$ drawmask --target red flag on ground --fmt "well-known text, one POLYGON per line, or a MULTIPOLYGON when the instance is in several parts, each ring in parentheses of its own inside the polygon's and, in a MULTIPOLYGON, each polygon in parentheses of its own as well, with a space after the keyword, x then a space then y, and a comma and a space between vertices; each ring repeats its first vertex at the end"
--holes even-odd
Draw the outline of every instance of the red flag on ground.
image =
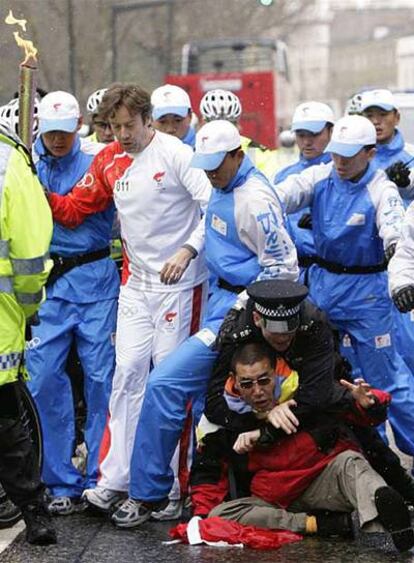
POLYGON ((194 517, 187 523, 182 523, 173 528, 169 531, 169 535, 174 539, 193 545, 204 543, 209 545, 213 545, 220 542, 224 542, 230 545, 243 545, 255 549, 276 549, 285 544, 303 540, 302 535, 284 530, 275 530, 243 525, 237 522, 223 519, 219 517, 213 517, 202 519, 198 517, 194 517))

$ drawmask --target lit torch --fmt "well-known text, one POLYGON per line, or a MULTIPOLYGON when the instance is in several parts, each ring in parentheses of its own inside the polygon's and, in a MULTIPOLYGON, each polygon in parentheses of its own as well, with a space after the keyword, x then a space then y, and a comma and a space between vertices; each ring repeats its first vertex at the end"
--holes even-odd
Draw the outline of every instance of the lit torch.
MULTIPOLYGON (((24 48, 25 57, 24 61, 20 64, 19 81, 19 135, 24 144, 30 149, 32 145, 34 110, 34 106, 37 78, 37 50, 31 41, 22 39, 18 31, 13 33, 16 42, 18 46, 24 48)), ((14 18, 11 9, 4 22, 11 25, 19 25, 26 32, 26 20, 19 20, 14 18)))

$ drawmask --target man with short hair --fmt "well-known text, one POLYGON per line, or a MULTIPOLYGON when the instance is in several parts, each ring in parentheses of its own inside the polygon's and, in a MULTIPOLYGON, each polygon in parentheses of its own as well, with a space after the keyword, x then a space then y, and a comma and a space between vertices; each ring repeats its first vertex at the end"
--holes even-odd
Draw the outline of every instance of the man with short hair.
POLYGON ((86 106, 91 120, 91 126, 93 130, 92 134, 87 137, 87 140, 105 144, 107 144, 114 141, 114 136, 108 121, 102 118, 100 114, 99 107, 103 97, 108 89, 106 88, 101 88, 92 93, 88 98, 86 106))
POLYGON ((295 249, 285 229, 282 208, 269 182, 253 165, 240 148, 240 135, 237 128, 228 121, 216 120, 203 126, 196 135, 196 150, 190 165, 205 171, 214 189, 206 213, 206 261, 210 271, 211 293, 202 330, 186 341, 151 372, 136 433, 134 449, 131 461, 131 475, 130 498, 113 514, 112 519, 117 526, 125 528, 137 526, 148 520, 154 507, 162 505, 172 483, 172 475, 168 465, 180 436, 186 413, 185 408, 190 399, 197 408, 203 402, 211 369, 217 354, 213 346, 218 329, 227 311, 234 305, 246 286, 257 278, 277 278, 296 279, 298 274, 295 249))
POLYGON ((312 167, 298 175, 291 176, 278 185, 278 191, 288 214, 307 206, 311 207, 316 256, 315 263, 309 271, 310 299, 325 312, 332 323, 341 333, 348 333, 364 377, 373 387, 389 391, 392 396, 389 419, 399 448, 409 455, 414 455, 414 380, 410 371, 396 349, 394 341, 395 334, 391 301, 388 295, 385 256, 389 255, 400 236, 404 210, 401 199, 394 184, 387 179, 384 172, 371 167, 370 161, 375 154, 376 134, 375 128, 366 117, 353 115, 342 118, 335 124, 331 140, 326 150, 332 154, 333 163, 312 167))
MULTIPOLYGON (((192 469, 191 488, 194 514, 200 516, 217 516, 249 525, 290 530, 308 534, 352 536, 351 511, 357 510, 360 524, 364 531, 390 531, 395 545, 401 552, 410 549, 414 543, 414 534, 410 526, 410 517, 403 500, 371 467, 359 450, 358 442, 345 424, 345 418, 368 424, 378 423, 386 413, 384 406, 389 400, 389 395, 372 389, 361 380, 356 384, 341 381, 349 402, 343 414, 320 410, 308 424, 297 426, 292 410, 296 403, 291 399, 282 403, 281 376, 274 372, 275 351, 259 342, 249 342, 235 349, 231 362, 231 369, 225 390, 226 399, 234 409, 251 413, 253 430, 238 435, 224 428, 208 425, 192 469), (287 423, 293 424, 291 429, 282 425, 282 430, 277 430, 267 422, 269 414, 277 403, 283 405, 287 423), (232 476, 233 500, 224 503, 230 491, 229 476, 231 470, 232 476)), ((256 320, 266 321, 266 329, 279 336, 280 349, 294 339, 295 314, 288 313, 287 308, 306 295, 299 286, 284 284, 283 295, 276 288, 271 305, 267 302, 265 311, 259 304, 265 295, 259 283, 251 287, 258 308, 256 320), (268 309, 274 306, 280 297, 278 308, 268 309), (281 311, 284 306, 284 319, 281 311)))
MULTIPOLYGON (((110 415, 100 453, 100 478, 97 488, 85 490, 85 496, 90 504, 107 511, 126 495, 130 482, 130 461, 136 429, 151 363, 156 367, 168 353, 176 348, 198 329, 207 295, 207 272, 204 259, 204 224, 201 218, 211 194, 211 186, 204 172, 189 167, 194 152, 175 137, 153 129, 151 121, 152 108, 149 93, 134 84, 115 84, 106 93, 100 106, 101 113, 110 123, 117 140, 99 153, 85 176, 68 195, 50 194, 49 198, 55 221, 69 227, 83 225, 91 214, 108 209, 114 200, 118 212, 125 251, 129 259, 130 275, 120 292, 116 344, 116 367, 109 407, 110 415)), ((165 496, 175 484, 171 496, 177 514, 181 509, 179 475, 174 476, 165 496)), ((164 397, 169 400, 169 389, 164 397)))
MULTIPOLYGON (((114 215, 114 206, 110 205, 104 210, 91 215, 84 223, 76 228, 67 228, 55 222, 51 247, 54 266, 47 284, 47 298, 38 312, 40 323, 32 328, 32 343, 27 353, 27 365, 31 378, 29 386, 38 407, 43 430, 44 448, 43 478, 52 496, 49 507, 52 513, 66 515, 83 505, 79 501, 84 489, 95 485, 98 475, 98 451, 105 425, 115 361, 114 344, 119 278, 115 264, 110 258, 109 244, 114 215), (65 367, 72 341, 76 346, 84 374, 84 392, 87 409, 85 428, 85 440, 88 453, 85 476, 72 463, 75 428, 73 397, 71 382, 65 367)), ((47 94, 41 101, 39 107, 39 136, 34 146, 38 159, 36 166, 40 180, 50 196, 64 197, 89 168, 94 155, 84 153, 77 131, 82 123, 79 105, 75 97, 68 92, 58 91, 47 94)))
POLYGON ((195 144, 195 129, 191 126, 192 113, 190 97, 184 89, 174 85, 167 84, 153 90, 151 97, 153 126, 157 130, 176 137, 186 144, 194 148, 195 144))
POLYGON ((406 205, 408 205, 410 199, 410 191, 404 189, 404 187, 408 187, 411 182, 409 175, 411 169, 404 165, 412 160, 414 156, 414 146, 405 142, 403 137, 398 128, 400 119, 400 115, 396 101, 391 91, 386 89, 367 90, 361 94, 360 108, 363 116, 369 119, 375 127, 377 144, 376 153, 372 161, 373 165, 384 170, 389 169, 388 174, 390 179, 395 182, 400 189, 400 194, 404 201, 407 197, 406 205))

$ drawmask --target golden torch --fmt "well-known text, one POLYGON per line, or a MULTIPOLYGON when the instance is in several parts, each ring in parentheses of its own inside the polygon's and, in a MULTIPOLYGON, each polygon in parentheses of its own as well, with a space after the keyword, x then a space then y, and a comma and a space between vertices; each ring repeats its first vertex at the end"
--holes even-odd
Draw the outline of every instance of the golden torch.
MULTIPOLYGON (((25 57, 24 61, 20 64, 19 81, 19 135, 24 144, 31 150, 33 134, 34 105, 37 80, 37 50, 31 41, 21 38, 17 30, 13 35, 18 46, 24 48, 25 57)), ((13 25, 19 25, 26 32, 26 20, 19 20, 14 18, 11 9, 4 22, 13 25)))

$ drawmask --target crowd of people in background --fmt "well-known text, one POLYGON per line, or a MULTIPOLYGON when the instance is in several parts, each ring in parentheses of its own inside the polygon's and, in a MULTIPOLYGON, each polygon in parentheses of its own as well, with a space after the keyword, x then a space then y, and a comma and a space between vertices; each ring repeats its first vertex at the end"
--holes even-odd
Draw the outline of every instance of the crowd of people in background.
POLYGON ((414 165, 414 148, 406 144, 398 128, 400 114, 391 92, 385 89, 363 91, 347 116, 336 119, 329 105, 313 100, 300 103, 293 113, 290 131, 281 132, 279 149, 265 148, 240 133, 241 104, 236 94, 225 90, 209 90, 195 109, 184 89, 167 83, 149 93, 135 84, 114 84, 92 93, 87 102, 88 136, 79 136, 85 125, 77 99, 67 91, 38 92, 34 106, 32 153, 19 142, 17 98, 0 108, 0 209, 0 298, 3 330, 16 336, 0 339, 0 450, 6 462, 0 465, 0 526, 25 518, 29 543, 56 543, 52 518, 92 509, 108 515, 118 528, 135 528, 150 519, 177 520, 186 508, 196 517, 216 516, 246 524, 316 535, 354 537, 356 525, 367 536, 385 534, 401 552, 414 546, 408 506, 414 504, 414 472, 405 470, 389 446, 384 423, 388 418, 398 449, 414 459, 414 165), (22 370, 25 323, 32 331, 25 355, 28 384, 42 424, 44 456, 41 477, 19 419, 18 381, 22 370), (16 208, 24 224, 15 222, 16 208), (82 377, 73 375, 75 362, 82 377))

